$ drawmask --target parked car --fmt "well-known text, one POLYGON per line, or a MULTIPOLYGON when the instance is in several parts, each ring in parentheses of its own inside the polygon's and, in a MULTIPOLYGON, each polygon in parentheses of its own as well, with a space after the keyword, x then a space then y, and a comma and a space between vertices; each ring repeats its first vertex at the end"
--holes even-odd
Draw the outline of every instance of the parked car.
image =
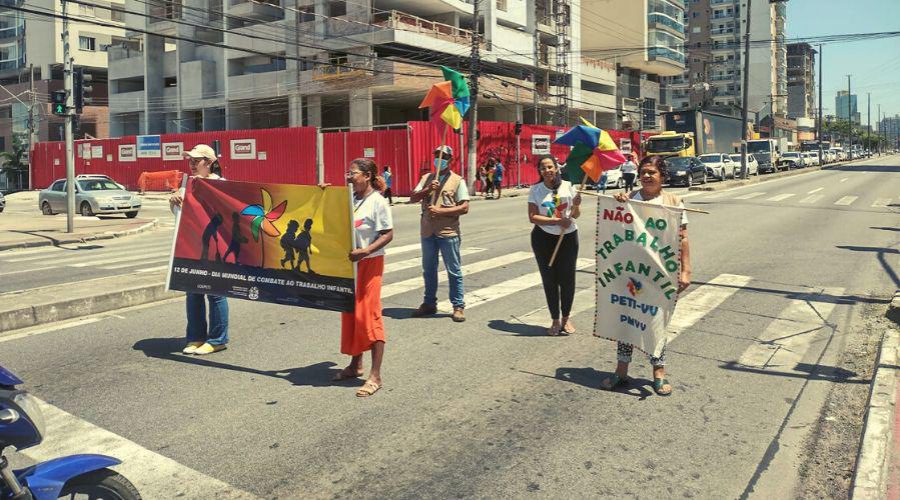
POLYGON ((786 167, 792 169, 805 167, 806 163, 803 156, 801 152, 786 152, 781 155, 779 163, 781 166, 786 167))
MULTIPOLYGON (((124 214, 129 218, 136 217, 141 207, 141 199, 124 189, 118 184, 108 178, 76 178, 75 184, 76 210, 83 216, 89 217, 96 215, 124 214)), ((39 193, 38 205, 44 215, 52 215, 56 213, 63 213, 67 211, 66 188, 66 179, 58 179, 39 193)))
POLYGON ((5 198, 2 192, 0 192, 0 212, 1 214, 4 210, 5 208, 5 202, 6 204, 5 198))
POLYGON ((841 148, 831 148, 830 151, 834 154, 835 158, 835 161, 843 161, 847 159, 846 152, 841 148))
POLYGON ((818 166, 822 163, 819 160, 817 152, 804 152, 802 154, 807 166, 818 166))
POLYGON ((669 184, 674 186, 679 184, 690 187, 696 182, 704 185, 707 181, 707 167, 698 157, 672 157, 665 160, 669 173, 669 184))
POLYGON ((700 155, 699 158, 707 167, 707 174, 724 181, 729 176, 734 177, 735 169, 735 164, 728 154, 718 153, 700 155))
MULTIPOLYGON (((759 175, 759 164, 754 155, 748 153, 747 158, 747 163, 748 175, 759 175)), ((735 162, 736 175, 741 175, 741 154, 733 154, 729 155, 733 162, 735 162)))

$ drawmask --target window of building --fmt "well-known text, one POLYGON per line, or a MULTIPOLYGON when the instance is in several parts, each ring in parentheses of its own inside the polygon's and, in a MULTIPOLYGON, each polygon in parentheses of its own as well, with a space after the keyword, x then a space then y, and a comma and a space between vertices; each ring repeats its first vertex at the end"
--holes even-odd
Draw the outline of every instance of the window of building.
POLYGON ((507 10, 507 0, 496 0, 496 7, 498 10, 506 12, 507 10))
POLYGON ((339 17, 347 15, 346 3, 343 1, 330 1, 329 4, 329 17, 339 17))
POLYGON ((112 21, 119 22, 125 22, 125 17, 124 13, 119 11, 114 10, 110 10, 110 18, 112 21))
POLYGON ((96 41, 94 37, 79 36, 79 49, 87 51, 96 51, 96 41))
POLYGON ((581 90, 609 95, 615 95, 615 87, 613 86, 603 84, 582 79, 581 82, 581 90))
POLYGON ((94 16, 94 7, 89 5, 80 4, 78 5, 79 15, 86 16, 94 16))

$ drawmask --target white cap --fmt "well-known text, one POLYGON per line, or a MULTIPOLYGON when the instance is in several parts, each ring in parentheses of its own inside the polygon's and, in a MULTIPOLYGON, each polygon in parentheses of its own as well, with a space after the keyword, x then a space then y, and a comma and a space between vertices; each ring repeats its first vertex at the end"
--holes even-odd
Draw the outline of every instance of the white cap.
POLYGON ((189 157, 198 159, 203 158, 208 159, 214 161, 218 159, 218 158, 215 152, 210 146, 203 144, 198 144, 191 150, 183 154, 189 157))

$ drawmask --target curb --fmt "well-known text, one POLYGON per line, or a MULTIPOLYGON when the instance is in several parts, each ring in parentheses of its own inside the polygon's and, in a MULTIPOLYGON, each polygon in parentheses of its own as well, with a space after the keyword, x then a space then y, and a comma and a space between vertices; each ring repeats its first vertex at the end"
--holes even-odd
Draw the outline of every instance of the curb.
MULTIPOLYGON (((900 371, 897 366, 900 337, 900 331, 892 326, 883 336, 871 388, 859 451, 854 474, 850 497, 854 499, 881 499, 886 497, 887 484, 890 478, 891 450, 893 438, 897 382, 900 371)), ((900 307, 900 291, 893 298, 888 314, 896 315, 900 307)))
POLYGON ((757 184, 764 182, 813 172, 821 170, 828 170, 835 167, 839 167, 851 165, 859 161, 864 161, 869 159, 863 160, 855 160, 852 162, 836 163, 824 166, 808 167, 765 175, 758 174, 755 178, 735 180, 725 183, 719 183, 713 186, 707 185, 690 187, 689 191, 711 192, 757 184))
POLYGON ((89 241, 104 240, 133 235, 150 230, 158 226, 158 219, 154 218, 153 220, 139 227, 121 231, 114 231, 102 233, 98 233, 78 238, 56 239, 49 239, 11 243, 0 244, 0 251, 14 249, 30 248, 48 246, 57 246, 67 244, 83 243, 89 241))
POLYGON ((889 306, 887 314, 888 319, 900 325, 900 289, 895 294, 889 306))
POLYGON ((0 311, 0 333, 38 325, 95 314, 117 309, 159 301, 178 296, 177 292, 166 292, 165 283, 155 283, 96 295, 81 297, 50 303, 34 305, 12 310, 0 311))

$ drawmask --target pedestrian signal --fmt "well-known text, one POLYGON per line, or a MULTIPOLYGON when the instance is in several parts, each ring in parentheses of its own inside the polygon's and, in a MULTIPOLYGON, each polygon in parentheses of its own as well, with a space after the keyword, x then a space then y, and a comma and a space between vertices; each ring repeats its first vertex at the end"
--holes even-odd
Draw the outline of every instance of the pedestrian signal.
POLYGON ((67 115, 66 101, 67 99, 67 92, 63 90, 61 91, 55 91, 51 93, 51 98, 52 114, 59 116, 63 116, 67 115))

